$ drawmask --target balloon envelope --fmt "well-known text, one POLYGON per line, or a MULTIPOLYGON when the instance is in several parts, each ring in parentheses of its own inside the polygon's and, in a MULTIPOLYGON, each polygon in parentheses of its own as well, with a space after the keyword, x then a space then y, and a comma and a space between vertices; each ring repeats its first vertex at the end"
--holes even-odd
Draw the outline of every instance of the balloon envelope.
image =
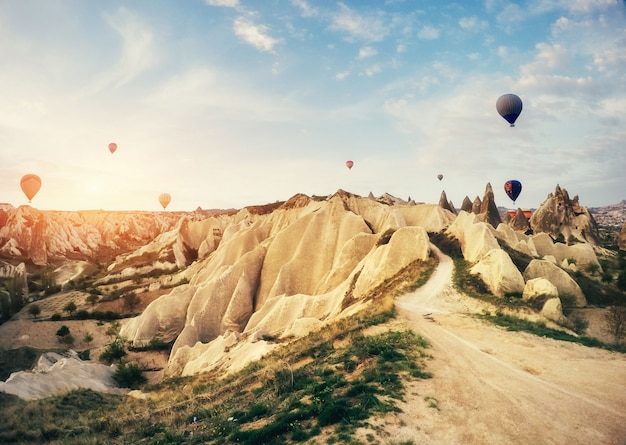
POLYGON ((165 193, 164 193, 159 196, 159 201, 163 208, 164 209, 167 207, 171 200, 171 196, 169 194, 165 193))
POLYGON ((115 143, 109 143, 108 147, 110 152, 113 154, 117 149, 117 144, 115 143))
POLYGON ((522 101, 517 95, 513 94, 506 94, 499 97, 496 103, 496 108, 499 114, 513 127, 515 122, 521 113, 522 109, 522 101))
POLYGON ((354 163, 353 161, 349 160, 347 161, 346 162, 346 167, 347 165, 348 169, 351 169, 353 167, 354 163))
POLYGON ((42 183, 40 177, 34 174, 26 174, 21 178, 20 185, 22 190, 31 203, 32 198, 37 194, 41 187, 42 183))
POLYGON ((521 192, 522 188, 522 184, 519 181, 515 180, 508 180, 504 185, 504 189, 506 193, 513 202, 515 203, 515 201, 521 192))
POLYGON ((440 182, 443 178, 443 175, 442 174, 438 174, 437 177, 440 182))

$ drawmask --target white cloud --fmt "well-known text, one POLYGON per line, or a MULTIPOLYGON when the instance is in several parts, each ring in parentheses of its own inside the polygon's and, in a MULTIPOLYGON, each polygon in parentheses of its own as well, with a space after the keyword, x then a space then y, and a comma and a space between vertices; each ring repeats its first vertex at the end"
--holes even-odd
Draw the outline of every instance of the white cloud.
POLYGON ((335 78, 339 80, 343 80, 349 76, 349 72, 345 71, 343 72, 337 73, 335 76, 335 78))
POLYGON ((228 7, 235 8, 239 6, 239 0, 205 0, 206 4, 210 6, 215 6, 228 7))
POLYGON ((303 17, 312 17, 317 15, 318 13, 317 9, 311 6, 304 0, 292 0, 291 3, 296 7, 300 9, 303 17))
POLYGON ((424 40, 434 40, 438 38, 439 38, 439 30, 434 27, 426 25, 427 26, 422 27, 418 33, 418 38, 424 40))
POLYGON ((365 76, 370 77, 371 77, 381 72, 382 71, 382 67, 380 65, 376 64, 365 69, 364 72, 365 76))
POLYGON ((339 5, 340 10, 332 15, 330 29, 337 31, 346 32, 352 38, 367 41, 382 41, 388 33, 388 30, 381 15, 376 14, 362 15, 354 11, 341 2, 339 5))
POLYGON ((359 59, 362 59, 375 56, 378 53, 376 49, 370 46, 365 46, 367 47, 362 47, 359 51, 359 59))
POLYGON ((249 44, 262 51, 271 52, 279 42, 279 40, 272 37, 267 33, 269 28, 264 25, 256 25, 248 19, 244 17, 240 17, 234 20, 234 28, 235 34, 249 44))
POLYGON ((113 68, 98 79, 93 89, 97 90, 110 85, 121 86, 131 81, 145 71, 155 66, 158 60, 157 52, 154 46, 154 31, 141 22, 134 14, 122 7, 113 15, 105 16, 106 21, 119 35, 122 39, 122 55, 113 68))
POLYGON ((475 17, 464 17, 459 20, 459 26, 466 31, 475 32, 487 29, 488 28, 488 24, 485 20, 481 20, 474 16, 475 17))

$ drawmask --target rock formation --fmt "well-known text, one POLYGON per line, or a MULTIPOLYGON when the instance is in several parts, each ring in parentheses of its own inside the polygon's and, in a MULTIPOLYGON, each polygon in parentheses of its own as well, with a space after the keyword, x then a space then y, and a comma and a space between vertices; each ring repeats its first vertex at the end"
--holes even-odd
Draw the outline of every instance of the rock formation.
MULTIPOLYGON (((191 374, 200 372, 224 359, 224 347, 240 355, 250 342, 265 342, 264 337, 300 336, 354 305, 364 304, 371 292, 415 262, 428 260, 430 252, 428 232, 441 232, 455 219, 451 212, 435 205, 389 205, 340 191, 324 201, 312 200, 302 195, 291 199, 269 214, 253 215, 244 209, 224 224, 222 237, 215 250, 203 259, 199 259, 184 271, 190 284, 181 286, 151 303, 141 315, 124 324, 121 334, 137 345, 144 345, 154 338, 164 341, 174 341, 167 371, 172 374, 191 374)), ((206 235, 197 234, 195 245, 206 235)), ((269 342, 262 350, 273 347, 269 342)))
POLYGON ((598 228, 593 217, 587 208, 580 206, 577 195, 572 199, 569 198, 568 192, 557 185, 554 193, 549 194, 547 198, 541 205, 532 215, 530 219, 530 224, 532 229, 535 233, 544 232, 549 234, 552 238, 556 239, 562 236, 563 241, 568 243, 584 241, 595 245, 599 245, 599 237, 598 228))
POLYGON ((554 264, 548 261, 534 259, 529 264, 524 271, 523 276, 526 281, 537 278, 544 278, 557 288, 562 301, 567 298, 572 299, 568 303, 575 307, 583 307, 587 304, 586 299, 582 291, 576 282, 571 278, 569 274, 554 264))
POLYGON ((530 223, 528 219, 525 215, 522 209, 518 208, 516 213, 514 217, 510 219, 509 224, 514 230, 518 231, 527 232, 530 228, 530 223))
POLYGON ((477 214, 479 214, 481 211, 482 202, 478 196, 477 195, 472 204, 472 213, 477 214))
POLYGON ((464 211, 468 213, 472 213, 473 204, 471 200, 466 195, 462 202, 462 204, 460 210, 464 211))
POLYGON ((448 201, 445 191, 442 191, 439 202, 439 206, 455 214, 457 214, 456 210, 450 201, 448 201))
POLYGON ((52 259, 85 259, 103 255, 107 251, 113 253, 128 252, 151 241, 158 235, 173 228, 180 218, 180 214, 165 212, 115 212, 93 211, 72 212, 50 211, 43 212, 27 205, 5 210, 7 215, 5 223, 0 228, 0 256, 29 258, 35 265, 45 265, 52 259))
POLYGON ((481 220, 485 221, 495 228, 501 223, 500 215, 496 205, 493 191, 492 187, 489 182, 486 187, 483 199, 480 206, 480 210, 481 220))

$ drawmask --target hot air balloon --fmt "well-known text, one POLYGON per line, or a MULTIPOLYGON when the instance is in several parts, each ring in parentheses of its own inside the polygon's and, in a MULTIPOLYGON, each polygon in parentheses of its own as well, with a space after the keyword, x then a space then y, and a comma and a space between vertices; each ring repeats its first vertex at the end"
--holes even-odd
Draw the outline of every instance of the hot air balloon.
POLYGON ((351 169, 353 167, 354 163, 352 160, 348 160, 347 162, 346 160, 346 165, 348 169, 351 169))
POLYGON ((33 197, 37 194, 41 187, 42 183, 40 177, 34 174, 26 174, 21 178, 20 185, 22 190, 28 199, 30 204, 33 197))
POLYGON ((171 196, 167 193, 164 193, 159 196, 159 201, 163 208, 164 209, 167 207, 171 200, 171 196))
POLYGON ((511 127, 515 127, 514 123, 521 113, 522 109, 522 101, 517 95, 513 94, 504 94, 498 98, 496 104, 496 108, 499 114, 509 123, 511 127))
POLYGON ((112 155, 117 149, 117 144, 115 143, 109 143, 108 148, 112 155))
POLYGON ((522 185, 519 181, 515 180, 508 180, 504 185, 504 189, 506 193, 513 202, 514 204, 522 189, 522 185))
POLYGON ((443 178, 443 175, 442 174, 438 174, 437 177, 437 178, 440 182, 443 178))

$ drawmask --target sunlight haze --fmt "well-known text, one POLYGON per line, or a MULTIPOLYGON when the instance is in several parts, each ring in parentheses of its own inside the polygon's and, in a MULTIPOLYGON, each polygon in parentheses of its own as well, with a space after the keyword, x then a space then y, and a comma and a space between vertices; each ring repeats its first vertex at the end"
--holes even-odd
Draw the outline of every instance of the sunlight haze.
POLYGON ((172 196, 167 210, 236 208, 288 199, 295 194, 324 195, 343 189, 362 196, 387 194, 436 204, 443 189, 458 209, 465 196, 482 198, 487 183, 491 183, 499 206, 537 208, 558 183, 585 206, 603 206, 626 199, 626 5, 618 0, 447 1, 393 0, 350 0, 335 2, 304 0, 253 1, 241 0, 135 1, 25 0, 0 2, 0 54, 4 62, 0 75, 0 203, 28 204, 19 184, 23 174, 38 174, 43 184, 30 205, 43 210, 162 210, 158 197, 165 192, 172 196), (518 94, 524 108, 513 129, 496 111, 495 101, 504 93, 518 94), (524 185, 514 206, 504 192, 503 184, 514 178, 524 185), (108 150, 111 142, 118 144, 114 154, 108 150))

